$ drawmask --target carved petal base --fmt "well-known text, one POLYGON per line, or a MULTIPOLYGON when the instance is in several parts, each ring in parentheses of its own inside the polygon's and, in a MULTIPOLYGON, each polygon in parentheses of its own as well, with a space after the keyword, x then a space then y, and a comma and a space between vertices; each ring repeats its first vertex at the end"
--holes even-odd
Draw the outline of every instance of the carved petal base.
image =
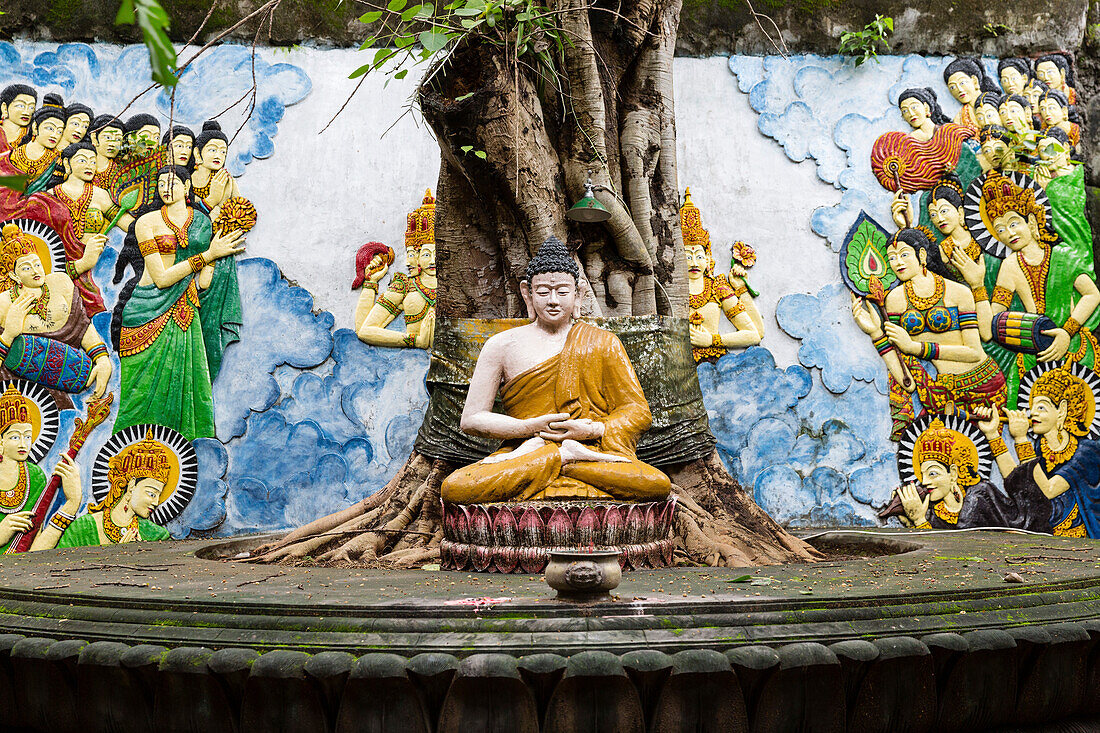
POLYGON ((620 565, 624 570, 666 567, 672 563, 673 541, 670 534, 676 503, 672 500, 633 504, 594 501, 552 502, 532 502, 464 505, 444 503, 444 539, 441 544, 441 564, 444 569, 506 573, 541 573, 546 568, 551 548, 616 549, 620 551, 620 565))

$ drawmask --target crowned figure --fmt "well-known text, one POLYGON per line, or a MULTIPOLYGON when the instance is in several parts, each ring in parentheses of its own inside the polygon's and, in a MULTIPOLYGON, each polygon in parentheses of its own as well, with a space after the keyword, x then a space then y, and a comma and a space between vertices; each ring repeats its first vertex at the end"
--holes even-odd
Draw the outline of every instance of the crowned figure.
POLYGON ((154 541, 170 539, 169 531, 148 519, 163 497, 172 491, 174 455, 168 446, 154 439, 151 428, 143 440, 126 447, 108 461, 107 479, 110 489, 102 501, 88 506, 88 513, 73 521, 60 538, 57 547, 89 546, 126 543, 136 541, 154 541))
MULTIPOLYGON (((434 232, 435 200, 428 188, 420 207, 408 215, 405 237, 406 259, 409 275, 395 273, 387 289, 374 303, 360 324, 358 314, 356 320, 358 337, 366 343, 378 346, 430 348, 434 334, 437 285, 434 232), (401 313, 405 319, 405 333, 388 329, 388 325, 401 313)), ((378 281, 367 278, 364 282, 364 296, 372 284, 376 290, 378 281)))
POLYGON ((742 348, 759 344, 763 336, 763 323, 744 279, 745 269, 755 262, 755 254, 748 245, 738 242, 734 248, 734 262, 730 276, 714 273, 715 264, 708 231, 702 226, 700 209, 692 202, 688 188, 680 213, 681 228, 688 265, 689 305, 689 329, 693 357, 696 362, 717 360, 731 348, 742 348), (734 330, 723 329, 721 317, 724 313, 734 330))

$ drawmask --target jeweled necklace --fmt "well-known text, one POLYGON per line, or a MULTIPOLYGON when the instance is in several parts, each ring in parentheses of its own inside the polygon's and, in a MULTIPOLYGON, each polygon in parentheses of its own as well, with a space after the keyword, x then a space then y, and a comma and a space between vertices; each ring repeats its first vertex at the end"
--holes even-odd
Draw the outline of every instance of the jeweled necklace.
POLYGON ((36 178, 40 176, 54 161, 59 155, 59 151, 47 149, 37 160, 32 160, 26 155, 25 146, 18 146, 12 150, 11 161, 14 166, 29 176, 36 178))
POLYGON ((923 297, 916 295, 912 278, 904 283, 904 291, 908 301, 916 309, 923 310, 927 310, 938 304, 944 296, 945 289, 945 285, 943 277, 933 272, 934 288, 932 295, 928 297, 923 297))
MULTIPOLYGON (((123 528, 114 523, 110 516, 111 509, 105 509, 102 514, 102 522, 104 533, 113 543, 119 543, 123 535, 123 528)), ((138 528, 138 517, 135 515, 126 527, 126 531, 131 531, 138 528)))
MULTIPOLYGON (((49 321, 48 308, 50 293, 47 285, 44 282, 41 287, 41 293, 39 297, 34 300, 28 311, 28 315, 34 314, 44 321, 49 321)), ((14 303, 19 293, 19 285, 13 285, 8 292, 10 299, 14 303)))
POLYGON ((1021 253, 1017 255, 1017 259, 1029 284, 1036 307, 1036 312, 1041 313, 1045 311, 1046 282, 1050 266, 1051 247, 1044 242, 1040 242, 1043 252, 1043 257, 1038 265, 1030 265, 1021 253))
POLYGON ((1078 446, 1078 442, 1076 437, 1070 434, 1068 442, 1065 448, 1059 451, 1054 451, 1049 445, 1045 436, 1041 437, 1040 442, 1040 448, 1045 461, 1048 468, 1053 468, 1069 460, 1074 454, 1078 446))
POLYGON ((17 481, 14 487, 10 489, 0 491, 0 512, 7 514, 13 513, 22 507, 27 491, 27 471, 25 463, 21 461, 18 464, 18 476, 17 481))
POLYGON ((713 279, 704 274, 704 285, 702 291, 698 294, 689 294, 689 307, 693 309, 698 310, 705 306, 712 299, 713 291, 713 279))
POLYGON ((85 183, 81 194, 75 200, 65 192, 61 186, 55 187, 52 192, 70 211, 74 225, 79 222, 82 226, 85 222, 88 210, 90 206, 94 190, 94 186, 90 183, 85 183))
POLYGON ((188 241, 188 232, 193 219, 194 209, 187 207, 187 217, 184 223, 181 227, 176 226, 169 217, 167 211, 167 207, 162 207, 161 212, 162 218, 165 223, 174 234, 176 238, 177 246, 181 248, 186 248, 188 241))
POLYGON ((947 509, 944 502, 940 501, 935 504, 934 512, 939 518, 948 523, 953 524, 957 524, 959 516, 959 512, 957 511, 953 512, 947 509))
POLYGON ((429 288, 422 283, 420 278, 418 277, 413 279, 415 286, 427 302, 429 306, 434 306, 437 292, 437 288, 429 288))

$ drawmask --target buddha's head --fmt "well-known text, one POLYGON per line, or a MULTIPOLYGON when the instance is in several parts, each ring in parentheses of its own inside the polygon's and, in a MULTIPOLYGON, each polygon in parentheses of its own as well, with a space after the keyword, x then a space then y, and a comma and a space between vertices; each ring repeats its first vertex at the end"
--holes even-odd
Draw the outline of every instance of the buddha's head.
POLYGON ((125 502, 136 515, 147 519, 159 504, 173 478, 173 466, 175 462, 171 450, 164 444, 154 439, 150 430, 143 440, 128 446, 108 460, 107 482, 109 486, 108 493, 100 503, 89 505, 88 511, 112 510, 119 502, 125 502))
POLYGON ((119 119, 112 115, 100 115, 93 120, 89 137, 96 150, 97 154, 112 160, 117 157, 120 152, 125 133, 125 126, 119 119))
POLYGON ((202 130, 196 138, 194 145, 194 157, 196 166, 204 168, 213 173, 223 168, 226 162, 228 154, 228 138, 221 130, 220 124, 215 121, 208 121, 203 124, 202 130))
POLYGON ((933 223, 942 234, 949 236, 955 232, 959 227, 964 226, 963 190, 958 178, 952 174, 949 174, 932 188, 928 207, 929 215, 933 223))
POLYGON ((1047 370, 1036 379, 1029 396, 1029 412, 1032 432, 1040 436, 1063 430, 1079 437, 1086 436, 1095 416, 1096 400, 1088 384, 1064 366, 1047 370))
POLYGON ((30 127, 31 139, 38 144, 47 149, 52 150, 58 148, 63 136, 66 121, 65 112, 59 96, 54 94, 46 94, 43 100, 43 106, 32 117, 30 127))
POLYGON ((34 441, 34 431, 31 419, 31 403, 18 390, 13 383, 0 396, 0 460, 17 461, 22 462, 27 460, 34 441))
POLYGON ((1037 147, 1040 159, 1052 169, 1064 168, 1070 164, 1070 151, 1072 147, 1068 134, 1062 129, 1058 127, 1051 127, 1044 131, 1043 136, 1038 142, 1037 147))
POLYGON ((1011 134, 1005 127, 993 125, 982 129, 978 135, 982 153, 992 168, 999 171, 1015 161, 1015 155, 1010 146, 1011 134))
MULTIPOLYGON (((9 120, 17 126, 25 128, 29 125, 34 114, 38 99, 37 92, 30 86, 23 84, 13 84, 6 87, 0 94, 0 119, 9 120)), ((8 141, 14 145, 16 141, 8 141)))
POLYGON ((172 163, 185 166, 191 162, 195 136, 191 129, 185 126, 175 125, 165 133, 161 140, 162 144, 168 147, 172 163))
POLYGON ((78 102, 65 107, 66 121, 62 136, 61 146, 65 147, 83 141, 95 116, 91 108, 78 102))
POLYGON ((579 278, 579 268, 567 247, 556 237, 551 236, 540 247, 538 251, 528 264, 524 279, 520 284, 521 293, 536 321, 547 326, 556 327, 566 324, 574 317, 577 306, 577 294, 579 278))
POLYGON ((1045 129, 1066 123, 1069 117, 1069 106, 1067 98, 1061 91, 1049 90, 1041 95, 1038 107, 1039 116, 1045 129))
POLYGON ((1067 58, 1061 54, 1048 54, 1037 58, 1035 65, 1035 76, 1049 87, 1058 90, 1063 90, 1068 86, 1072 86, 1071 71, 1067 58))
POLYGON ((979 457, 975 445, 966 435, 947 427, 938 419, 919 435, 913 448, 913 468, 919 483, 929 489, 929 497, 932 502, 941 501, 954 492, 957 500, 961 500, 966 487, 972 486, 980 480, 978 472, 979 457))
POLYGON ((998 63, 998 74, 1002 89, 1006 95, 1019 95, 1023 93, 1031 74, 1030 66, 1027 60, 1022 58, 1005 58, 998 63))
POLYGON ((126 138, 133 149, 141 151, 149 151, 157 144, 161 135, 161 128, 159 120, 153 115, 146 113, 139 113, 126 120, 125 126, 126 138))
POLYGON ((949 121, 943 113, 935 93, 931 88, 911 88, 903 91, 899 96, 898 106, 904 120, 914 129, 919 129, 924 126, 930 121, 934 124, 942 124, 949 121))
POLYGON ((921 227, 915 228, 904 228, 895 233, 888 242, 887 251, 887 259, 890 267, 901 282, 907 282, 927 269, 941 275, 947 275, 946 269, 941 259, 939 247, 929 231, 921 227))
POLYGON ((77 142, 67 147, 61 156, 61 164, 66 178, 73 177, 85 183, 91 182, 95 175, 96 169, 96 151, 90 142, 77 142))
POLYGON ((948 65, 943 73, 944 81, 953 97, 959 102, 965 105, 973 102, 982 91, 982 82, 985 77, 984 71, 979 63, 973 59, 967 58, 957 58, 948 65))
POLYGON ((1027 98, 1020 95, 1012 95, 1004 99, 1001 104, 999 110, 1003 126, 1014 133, 1020 134, 1033 129, 1031 107, 1027 98))
POLYGON ((978 125, 979 129, 992 125, 1001 125, 1003 124, 999 109, 1003 101, 1003 96, 995 92, 984 92, 979 95, 974 104, 975 118, 978 125))
POLYGON ((191 189, 190 173, 187 168, 177 165, 167 165, 160 168, 157 175, 157 192, 164 205, 170 205, 186 199, 191 189))
POLYGON ((986 216, 993 223, 993 234, 1000 242, 1013 251, 1019 251, 1030 245, 1043 243, 1052 244, 1058 241, 1057 234, 1050 230, 1045 208, 1036 201, 1035 191, 1028 187, 1021 187, 999 174, 990 174, 983 185, 982 200, 986 216))

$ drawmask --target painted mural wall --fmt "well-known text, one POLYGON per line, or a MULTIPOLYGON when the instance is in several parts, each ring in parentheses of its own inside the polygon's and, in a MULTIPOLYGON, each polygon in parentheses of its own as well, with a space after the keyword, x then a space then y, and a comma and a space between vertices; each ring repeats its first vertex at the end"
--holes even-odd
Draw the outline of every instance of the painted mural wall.
MULTIPOLYGON (((0 189, 0 218, 20 225, 5 231, 0 261, 8 289, 0 298, 7 349, 0 419, 6 462, 0 462, 1 539, 15 550, 32 510, 55 518, 39 544, 231 535, 293 527, 351 504, 380 488, 407 458, 427 404, 425 385, 435 292, 432 188, 438 172, 438 150, 423 122, 401 112, 412 85, 372 80, 322 134, 352 87, 353 50, 261 49, 254 70, 248 48, 224 45, 201 57, 182 77, 175 101, 144 90, 149 71, 142 48, 105 45, 0 43, 0 88, 7 88, 0 175, 25 177, 30 196, 0 189), (79 443, 74 469, 61 455, 79 443)), ((1072 339, 1059 361, 1090 343, 1091 314, 1066 324, 1093 292, 1074 285, 1091 254, 1078 166, 1043 163, 1052 139, 1073 157, 1075 107, 1049 93, 1024 115, 995 99, 1000 132, 981 131, 989 105, 960 105, 950 89, 949 58, 889 57, 857 68, 838 57, 676 59, 679 172, 686 195, 682 218, 692 277, 692 341, 713 432, 729 470, 774 518, 796 525, 875 525, 903 478, 930 482, 920 461, 940 444, 948 487, 996 503, 1021 447, 1000 453, 996 435, 1019 433, 1016 396, 1047 390, 1034 355, 988 354, 1004 378, 1004 396, 983 357, 985 402, 944 396, 942 375, 967 374, 974 354, 948 359, 995 340, 969 323, 995 315, 996 264, 1011 257, 999 236, 981 184, 1006 181, 1045 212, 1046 253, 1072 240, 1081 270, 1058 270, 1066 315, 1011 298, 1004 312, 1048 316, 1032 335, 1050 347, 1044 331, 1062 327, 1072 339), (918 299, 950 284, 942 306, 951 327, 916 332, 895 300, 907 287, 898 269, 898 226, 936 243, 945 232, 920 196, 955 170, 964 193, 981 178, 973 235, 989 286, 984 312, 957 265, 920 262, 949 248, 907 245, 916 263, 918 299), (930 125, 911 127, 913 100, 929 109, 930 125), (841 268, 842 254, 864 268, 841 268), (853 307, 853 287, 868 297, 853 307)), ((1057 377, 1075 388, 1094 384, 1090 351, 1057 377)), ((961 498, 932 496, 926 516, 959 515, 961 498)), ((984 59, 962 76, 1000 79, 997 59, 984 59)), ((1005 317, 1002 342, 1040 321, 1005 317)), ((1088 466, 1077 485, 1079 527, 1087 514, 1088 466)), ((1029 483, 1030 515, 1051 509, 1029 483)), ((900 516, 924 500, 905 488, 900 516)), ((1088 431, 1074 437, 1085 456, 1094 436, 1088 431)))

